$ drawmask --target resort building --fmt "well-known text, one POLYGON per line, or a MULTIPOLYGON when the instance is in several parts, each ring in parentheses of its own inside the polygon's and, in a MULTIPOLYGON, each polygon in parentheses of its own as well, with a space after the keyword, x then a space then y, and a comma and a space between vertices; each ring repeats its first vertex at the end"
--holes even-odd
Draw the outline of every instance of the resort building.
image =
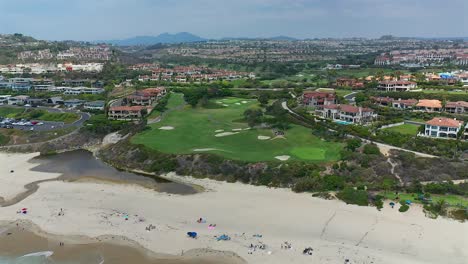
POLYGON ((440 112, 442 109, 442 102, 439 100, 435 100, 421 99, 416 106, 418 110, 426 112, 440 112))
POLYGON ((464 122, 459 120, 449 118, 441 117, 436 117, 426 123, 425 127, 425 131, 424 135, 429 137, 440 138, 447 138, 456 139, 459 132, 464 122))
POLYGON ((364 88, 364 83, 356 79, 350 78, 338 78, 336 81, 335 85, 338 87, 350 87, 354 89, 359 89, 364 88))
POLYGON ((417 84, 416 82, 406 81, 380 81, 378 85, 377 90, 382 90, 388 92, 407 91, 413 90, 413 89, 417 88, 417 84))
POLYGON ((127 96, 127 103, 131 104, 132 105, 148 106, 152 104, 152 100, 151 97, 142 95, 134 94, 136 95, 133 95, 127 96))
POLYGON ((445 111, 449 113, 462 114, 468 112, 468 102, 462 101, 458 101, 456 102, 447 102, 445 106, 445 111))
POLYGON ((377 117, 372 109, 353 106, 351 105, 329 104, 331 105, 325 105, 320 109, 316 109, 316 114, 322 118, 331 119, 335 121, 343 121, 355 124, 365 124, 370 122, 377 117))
POLYGON ((69 100, 65 100, 64 102, 64 106, 70 108, 76 108, 81 106, 86 102, 83 100, 76 99, 73 99, 69 100))
POLYGON ((108 117, 109 119, 118 120, 136 120, 141 119, 142 115, 142 110, 147 108, 140 106, 118 106, 116 107, 110 107, 109 111, 108 112, 108 117))
POLYGON ((418 100, 414 99, 398 99, 398 100, 388 97, 371 97, 371 100, 377 105, 390 107, 398 109, 411 109, 415 108, 418 102, 418 100))
POLYGON ((319 107, 319 108, 325 105, 331 105, 336 103, 336 95, 335 93, 327 92, 319 92, 316 91, 312 92, 306 92, 299 98, 304 106, 313 107, 319 107))
POLYGON ((26 104, 26 101, 31 97, 24 95, 20 95, 18 96, 14 96, 8 97, 8 104, 11 105, 22 105, 26 104))
POLYGON ((104 110, 105 104, 105 102, 103 101, 93 101, 91 102, 86 102, 84 105, 84 109, 91 110, 97 110, 101 111, 104 110))
POLYGON ((155 88, 149 88, 139 91, 137 91, 137 95, 138 94, 150 97, 152 100, 156 100, 166 95, 167 93, 167 92, 166 88, 162 87, 159 87, 155 88))
POLYGON ((402 109, 411 109, 415 108, 418 103, 418 100, 414 99, 405 99, 407 100, 397 99, 399 100, 395 100, 392 102, 392 106, 393 108, 402 109))
POLYGON ((70 95, 89 94, 100 94, 104 92, 104 89, 102 88, 81 87, 64 87, 64 94, 66 95, 70 95))

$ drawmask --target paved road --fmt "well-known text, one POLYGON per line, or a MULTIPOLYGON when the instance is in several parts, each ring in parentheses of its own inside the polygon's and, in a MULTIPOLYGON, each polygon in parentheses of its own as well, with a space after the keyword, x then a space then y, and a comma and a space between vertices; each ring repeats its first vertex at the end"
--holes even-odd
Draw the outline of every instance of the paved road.
POLYGON ((350 103, 354 103, 355 101, 355 95, 359 92, 352 92, 352 93, 345 95, 344 98, 350 103))

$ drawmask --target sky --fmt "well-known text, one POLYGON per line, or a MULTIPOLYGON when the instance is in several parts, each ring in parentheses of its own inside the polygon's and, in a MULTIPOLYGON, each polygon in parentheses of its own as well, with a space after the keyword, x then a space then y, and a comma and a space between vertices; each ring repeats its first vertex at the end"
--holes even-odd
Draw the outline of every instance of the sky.
POLYGON ((384 35, 428 37, 468 37, 468 0, 279 0, 0 0, 0 33, 20 33, 47 40, 99 40, 122 39, 135 36, 156 35, 166 32, 189 32, 207 38, 238 37, 269 37, 283 35, 300 38, 347 37, 377 37, 384 35))

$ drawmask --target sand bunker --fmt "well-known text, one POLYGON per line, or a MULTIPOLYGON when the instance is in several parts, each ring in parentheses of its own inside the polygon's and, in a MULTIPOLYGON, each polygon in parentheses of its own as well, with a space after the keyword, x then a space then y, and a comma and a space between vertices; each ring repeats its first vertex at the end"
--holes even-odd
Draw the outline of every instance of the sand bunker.
POLYGON ((240 128, 234 128, 236 129, 232 129, 232 131, 241 131, 244 129, 240 128))
POLYGON ((283 156, 276 156, 275 158, 282 161, 286 161, 289 160, 290 156, 286 155, 281 155, 283 156))
POLYGON ((246 101, 241 101, 242 105, 243 104, 249 103, 246 101))
POLYGON ((195 149, 192 151, 197 152, 204 152, 218 150, 214 148, 203 148, 201 149, 195 149))
POLYGON ((161 130, 172 130, 175 128, 171 126, 164 126, 159 128, 161 130))
POLYGON ((266 136, 260 136, 262 135, 258 136, 258 139, 261 140, 267 140, 271 138, 272 137, 266 136))
POLYGON ((241 103, 237 103, 239 102, 235 103, 237 105, 241 105, 241 103))
POLYGON ((225 131, 221 129, 222 130, 216 130, 215 133, 220 133, 225 131))
POLYGON ((238 134, 238 132, 223 132, 225 133, 220 133, 215 135, 215 137, 223 137, 233 135, 238 134))
POLYGON ((244 129, 242 130, 250 130, 252 128, 249 127, 244 129))
POLYGON ((223 106, 228 107, 230 105, 224 104, 223 105, 223 106))

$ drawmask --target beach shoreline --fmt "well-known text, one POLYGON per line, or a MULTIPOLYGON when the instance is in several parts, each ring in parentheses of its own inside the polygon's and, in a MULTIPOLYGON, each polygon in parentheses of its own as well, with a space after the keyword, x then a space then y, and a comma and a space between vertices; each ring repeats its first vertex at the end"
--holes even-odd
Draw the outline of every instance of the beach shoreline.
POLYGON ((28 220, 23 221, 19 220, 14 222, 0 222, 0 256, 20 257, 29 254, 36 254, 42 252, 51 252, 55 261, 69 261, 71 256, 79 256, 90 252, 99 250, 99 254, 102 260, 95 258, 96 263, 109 258, 113 259, 112 263, 121 264, 132 262, 141 264, 160 263, 169 263, 173 264, 194 263, 218 263, 229 264, 246 263, 234 253, 230 252, 219 252, 215 250, 195 249, 186 252, 182 255, 173 255, 154 252, 145 248, 137 242, 121 236, 105 235, 93 238, 80 235, 63 235, 53 234, 45 232, 32 222, 28 220))
MULTIPOLYGON (((180 176, 170 173, 165 178, 202 186, 205 191, 197 194, 185 195, 161 193, 136 185, 123 185, 109 182, 68 182, 54 181, 41 183, 37 191, 15 205, 0 208, 0 221, 12 223, 18 220, 32 223, 49 236, 80 237, 94 239, 110 236, 122 238, 118 242, 134 241, 133 247, 140 247, 159 256, 166 255, 175 256, 192 252, 200 257, 215 249, 218 259, 225 254, 229 261, 246 261, 250 263, 344 263, 345 258, 355 263, 463 263, 468 257, 468 252, 462 250, 468 246, 468 224, 442 218, 434 220, 427 218, 417 205, 404 214, 385 205, 381 212, 375 208, 347 205, 340 201, 315 198, 308 194, 298 194, 286 189, 279 189, 180 176), (314 248, 312 256, 301 254, 306 247, 314 248), (198 239, 187 238, 187 232, 198 232, 198 239), (19 208, 28 208, 28 214, 17 214, 19 208), (227 241, 216 240, 224 234, 231 238, 227 241), (291 243, 291 248, 283 249, 284 242, 291 243), (197 223, 198 218, 202 218, 207 222, 197 223), (255 247, 264 244, 265 249, 255 247), (155 226, 149 231, 148 226, 155 226), (217 227, 209 228, 210 224, 217 227)), ((25 154, 1 154, 0 165, 5 170, 1 174, 0 197, 5 193, 13 194, 22 188, 10 189, 8 183, 17 186, 40 177, 55 177, 26 169, 13 176, 6 171, 16 159, 18 167, 24 167, 30 156, 11 156, 25 154)))

